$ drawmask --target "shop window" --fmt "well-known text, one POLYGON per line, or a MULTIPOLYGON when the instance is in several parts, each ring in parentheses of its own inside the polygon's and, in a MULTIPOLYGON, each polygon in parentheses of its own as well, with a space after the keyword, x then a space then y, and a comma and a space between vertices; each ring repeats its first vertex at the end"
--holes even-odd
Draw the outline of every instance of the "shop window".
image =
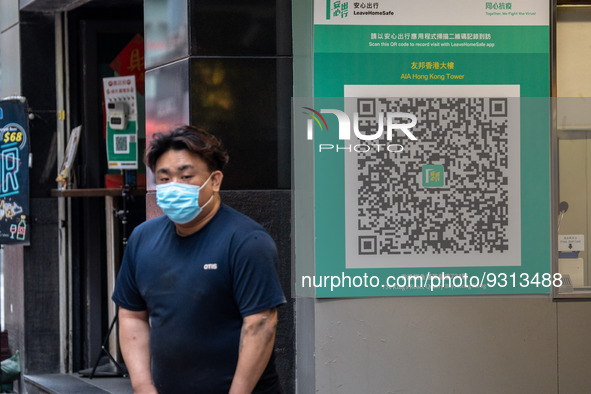
POLYGON ((591 103, 591 76, 588 71, 591 60, 591 48, 586 40, 581 38, 591 36, 591 7, 579 6, 559 6, 557 8, 556 45, 556 115, 555 119, 556 135, 556 176, 558 189, 555 195, 555 204, 557 239, 557 258, 555 269, 563 275, 566 284, 557 291, 558 297, 591 297, 591 265, 589 249, 591 245, 591 103))

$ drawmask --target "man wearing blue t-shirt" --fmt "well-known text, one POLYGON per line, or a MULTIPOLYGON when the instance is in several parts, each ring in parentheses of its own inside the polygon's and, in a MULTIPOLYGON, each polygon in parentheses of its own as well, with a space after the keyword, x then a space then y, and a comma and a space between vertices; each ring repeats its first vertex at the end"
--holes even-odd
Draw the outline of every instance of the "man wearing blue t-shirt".
POLYGON ((273 349, 277 319, 276 307, 286 302, 276 272, 277 252, 274 242, 261 226, 249 218, 221 203, 219 191, 228 157, 218 140, 210 134, 191 126, 182 126, 166 134, 156 134, 146 155, 146 163, 155 174, 157 203, 166 215, 146 221, 136 228, 130 237, 112 298, 118 306, 121 350, 129 372, 134 392, 138 394, 151 393, 279 393, 281 389, 274 364, 273 349))

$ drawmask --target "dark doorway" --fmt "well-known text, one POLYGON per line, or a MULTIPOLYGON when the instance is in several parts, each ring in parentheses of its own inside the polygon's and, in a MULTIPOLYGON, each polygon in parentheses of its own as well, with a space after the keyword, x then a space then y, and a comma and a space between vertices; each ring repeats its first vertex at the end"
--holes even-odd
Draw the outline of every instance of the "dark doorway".
MULTIPOLYGON (((109 65, 136 34, 143 34, 143 5, 141 1, 123 2, 100 2, 94 1, 68 13, 68 48, 69 52, 71 124, 83 126, 75 169, 78 189, 105 188, 105 176, 108 172, 105 146, 102 84, 102 78, 116 76, 115 72, 109 65)), ((72 349, 73 356, 72 365, 74 371, 92 367, 100 352, 102 341, 107 332, 109 321, 107 310, 111 301, 107 289, 106 242, 106 216, 113 213, 105 211, 105 197, 72 198, 72 292, 73 296, 72 349)), ((145 220, 145 198, 138 197, 131 200, 128 230, 145 220)), ((137 134, 140 138, 146 134, 140 129, 137 134)), ((138 146, 145 146, 145 141, 140 139, 138 146)), ((138 95, 138 102, 144 98, 138 95)), ((120 261, 120 254, 116 260, 120 261)))

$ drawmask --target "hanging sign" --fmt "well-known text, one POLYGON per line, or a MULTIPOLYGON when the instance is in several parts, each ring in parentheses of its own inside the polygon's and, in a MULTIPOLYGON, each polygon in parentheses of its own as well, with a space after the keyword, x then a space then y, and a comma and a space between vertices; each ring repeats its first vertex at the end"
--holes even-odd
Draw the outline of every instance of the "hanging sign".
POLYGON ((6 245, 17 244, 29 244, 30 225, 29 214, 29 170, 28 166, 29 150, 29 140, 27 103, 24 98, 8 98, 0 101, 0 170, 1 174, 0 191, 0 244, 6 245))
POLYGON ((143 38, 140 34, 136 34, 134 37, 109 65, 120 76, 134 75, 136 80, 138 94, 145 95, 145 78, 144 55, 144 42, 143 38))

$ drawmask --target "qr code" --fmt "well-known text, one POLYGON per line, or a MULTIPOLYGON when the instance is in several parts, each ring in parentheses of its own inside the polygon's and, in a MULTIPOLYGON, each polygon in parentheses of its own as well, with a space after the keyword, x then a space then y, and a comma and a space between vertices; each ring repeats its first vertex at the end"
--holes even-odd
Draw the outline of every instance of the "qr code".
POLYGON ((396 153, 384 148, 355 154, 356 193, 356 248, 360 256, 467 254, 506 253, 510 246, 509 217, 509 198, 511 163, 508 120, 511 115, 507 98, 357 98, 356 103, 359 119, 359 131, 364 134, 375 134, 378 126, 378 115, 393 112, 415 114, 418 123, 411 130, 417 141, 412 141, 402 132, 394 133, 392 140, 386 140, 386 133, 374 144, 395 144, 405 148, 396 153))
POLYGON ((127 135, 114 135, 114 153, 121 154, 129 153, 129 136, 127 135))

